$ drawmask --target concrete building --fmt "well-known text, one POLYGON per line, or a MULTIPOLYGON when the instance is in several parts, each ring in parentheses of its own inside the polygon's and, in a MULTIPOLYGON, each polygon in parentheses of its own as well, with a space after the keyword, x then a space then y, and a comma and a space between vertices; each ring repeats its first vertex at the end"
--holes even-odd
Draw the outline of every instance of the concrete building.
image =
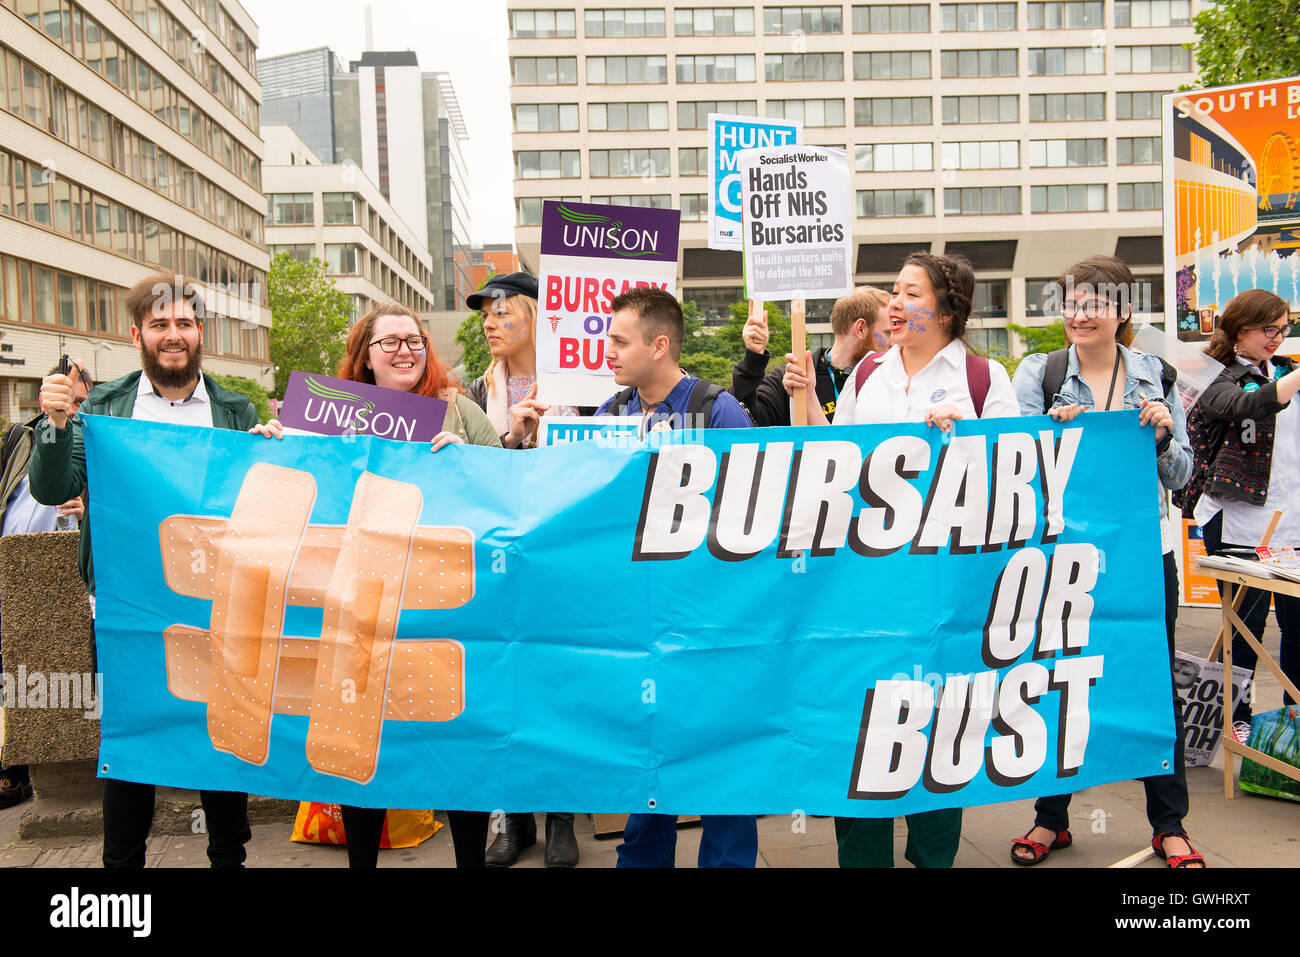
POLYGON ((353 164, 325 164, 289 126, 262 126, 266 144, 263 178, 267 195, 266 242, 271 258, 283 251, 302 262, 320 258, 328 263, 338 288, 353 299, 353 322, 379 301, 400 303, 420 314, 436 309, 428 284, 433 263, 422 238, 397 213, 370 179, 353 164))
POLYGON ((470 254, 470 281, 473 288, 477 290, 491 275, 517 273, 521 268, 518 255, 514 251, 513 243, 489 244, 473 247, 470 254))
MULTIPOLYGON (((694 2, 663 7, 613 0, 561 8, 511 0, 508 4, 515 164, 516 244, 525 267, 536 270, 542 198, 680 208, 683 220, 682 295, 715 316, 743 295, 739 253, 707 249, 707 114, 714 112, 802 119, 808 144, 844 147, 851 163, 856 207, 854 242, 856 282, 889 286, 908 251, 961 252, 973 262, 979 281, 970 338, 975 345, 1014 354, 1022 348, 1005 323, 1044 324, 1041 285, 1071 263, 1094 252, 1119 255, 1145 280, 1151 312, 1162 311, 1160 94, 1192 81, 1193 0, 1068 0, 1064 2, 771 4, 715 6, 694 2)), ((829 302, 809 302, 811 344, 829 341, 829 302)))
POLYGON ((0 0, 0 374, 0 415, 11 422, 35 413, 39 381, 63 352, 84 360, 99 382, 139 368, 139 356, 130 339, 124 292, 137 280, 160 270, 192 276, 205 284, 209 315, 204 325, 205 369, 270 383, 264 222, 259 125, 260 88, 254 71, 257 27, 235 0, 0 0))
POLYGON ((469 135, 448 73, 421 71, 415 52, 365 52, 343 72, 339 59, 328 47, 259 60, 260 73, 268 78, 264 121, 287 124, 326 162, 356 164, 413 229, 423 236, 434 261, 430 284, 439 310, 458 310, 471 290, 468 174, 463 151, 469 135))

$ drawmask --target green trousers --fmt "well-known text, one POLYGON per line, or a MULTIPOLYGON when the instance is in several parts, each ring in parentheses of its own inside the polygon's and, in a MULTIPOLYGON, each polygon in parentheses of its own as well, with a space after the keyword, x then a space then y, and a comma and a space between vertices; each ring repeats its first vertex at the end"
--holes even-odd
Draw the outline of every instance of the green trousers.
MULTIPOLYGON (((959 845, 962 815, 961 808, 956 808, 906 815, 908 830, 905 858, 917 868, 947 868, 952 866, 959 845)), ((845 868, 886 868, 894 866, 893 842, 894 818, 849 818, 835 817, 839 867, 845 868)))

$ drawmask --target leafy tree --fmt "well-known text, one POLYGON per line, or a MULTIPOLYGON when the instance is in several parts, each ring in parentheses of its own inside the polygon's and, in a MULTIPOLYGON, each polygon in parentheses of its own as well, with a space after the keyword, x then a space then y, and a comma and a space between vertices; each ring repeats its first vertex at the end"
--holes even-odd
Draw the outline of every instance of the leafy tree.
POLYGON ((1300 33, 1294 27, 1300 19, 1300 0, 1232 0, 1209 5, 1193 19, 1198 38, 1194 51, 1200 73, 1196 85, 1204 87, 1225 85, 1300 75, 1300 33))
POLYGON ((1028 327, 1008 322, 1006 328, 1019 336, 1024 343, 1026 354, 1050 352, 1067 346, 1063 320, 1059 319, 1051 324, 1040 327, 1028 327))
POLYGON ((324 260, 316 259, 304 263, 294 259, 286 252, 280 252, 271 262, 267 278, 269 303, 272 315, 269 343, 271 360, 275 368, 275 394, 283 397, 291 371, 328 375, 333 375, 343 355, 352 306, 351 298, 337 289, 324 260))
POLYGON ((245 377, 230 375, 213 375, 212 378, 221 386, 233 392, 245 395, 252 401, 258 416, 259 422, 266 423, 271 417, 271 411, 269 402, 270 392, 262 386, 253 380, 245 377))
MULTIPOLYGON (((729 318, 721 326, 704 326, 699 319, 699 309, 692 300, 682 304, 685 322, 685 336, 681 365, 684 370, 703 379, 730 387, 732 366, 744 354, 743 329, 748 317, 748 304, 745 300, 729 305, 729 318)), ((789 318, 775 303, 767 302, 764 307, 768 317, 770 337, 768 350, 773 356, 782 357, 789 351, 791 335, 789 318)))
POLYGON ((731 385, 734 360, 706 353, 683 353, 680 363, 682 369, 699 378, 726 387, 731 385))
POLYGON ((461 363, 465 369, 464 382, 467 384, 481 377, 489 364, 491 356, 483 329, 483 318, 480 311, 474 311, 468 315, 458 328, 454 340, 463 349, 461 363))

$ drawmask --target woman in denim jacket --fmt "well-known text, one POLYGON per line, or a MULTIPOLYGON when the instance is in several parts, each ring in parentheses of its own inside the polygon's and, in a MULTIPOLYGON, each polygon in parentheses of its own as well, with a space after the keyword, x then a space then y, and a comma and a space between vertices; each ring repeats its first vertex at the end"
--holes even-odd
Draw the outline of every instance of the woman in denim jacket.
MULTIPOLYGON (((1050 414, 1059 421, 1068 421, 1087 410, 1141 409, 1140 425, 1153 426, 1163 547, 1167 642, 1172 675, 1174 629, 1178 605, 1178 582, 1172 537, 1167 530, 1168 490, 1181 488, 1191 476, 1193 463, 1183 407, 1175 385, 1164 391, 1160 359, 1126 349, 1122 342, 1131 340, 1132 273, 1119 259, 1096 255, 1068 268, 1059 281, 1063 294, 1062 309, 1070 345, 1064 381, 1049 403, 1045 403, 1043 383, 1049 356, 1039 353, 1025 357, 1014 376, 1013 385, 1023 415, 1050 414)), ((1205 865, 1188 841, 1181 822, 1189 807, 1184 767, 1182 702, 1174 691, 1170 678, 1176 733, 1172 774, 1144 778, 1148 817, 1153 829, 1153 848, 1173 867, 1205 865)), ((1019 864, 1037 864, 1051 851, 1069 846, 1068 795, 1041 797, 1036 803, 1035 827, 1022 838, 1013 842, 1011 858, 1019 864)))

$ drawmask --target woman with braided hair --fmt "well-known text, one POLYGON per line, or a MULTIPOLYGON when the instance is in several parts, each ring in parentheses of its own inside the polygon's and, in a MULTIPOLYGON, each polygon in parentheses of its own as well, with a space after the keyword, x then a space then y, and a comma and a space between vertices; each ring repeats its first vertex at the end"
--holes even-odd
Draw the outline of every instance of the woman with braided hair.
MULTIPOLYGON (((866 355, 850 375, 837 402, 833 424, 923 422, 947 431, 956 419, 1017 416, 1021 413, 1004 366, 969 353, 962 339, 972 305, 975 277, 968 261, 960 256, 938 256, 917 252, 907 257, 896 281, 887 307, 891 345, 887 350, 866 355)), ((962 809, 954 808, 907 815, 908 833, 905 857, 917 867, 951 867, 960 841, 962 809)), ((889 818, 835 818, 840 867, 891 867, 893 863, 893 820, 889 818)), ((811 352, 800 358, 789 354, 783 385, 792 396, 797 387, 806 389, 809 425, 828 424, 813 388, 811 352)))

